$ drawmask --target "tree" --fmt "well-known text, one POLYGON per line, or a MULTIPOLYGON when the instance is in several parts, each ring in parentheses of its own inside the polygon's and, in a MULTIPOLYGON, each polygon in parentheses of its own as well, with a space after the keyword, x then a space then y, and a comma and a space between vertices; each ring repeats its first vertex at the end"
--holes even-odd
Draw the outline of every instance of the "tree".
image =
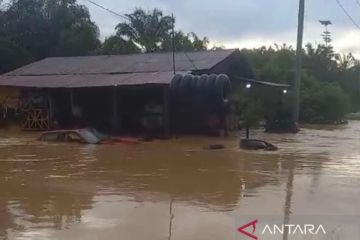
POLYGON ((331 45, 327 46, 319 44, 316 48, 310 44, 307 44, 305 50, 303 65, 304 69, 312 74, 320 81, 325 83, 336 82, 338 78, 338 65, 335 59, 335 54, 333 50, 331 45))
POLYGON ((76 0, 47 0, 46 9, 46 14, 51 27, 54 28, 52 32, 52 42, 56 43, 55 48, 49 52, 50 55, 59 56, 66 56, 85 55, 94 54, 100 46, 99 35, 99 30, 95 23, 91 20, 89 12, 85 6, 76 4, 76 0))
POLYGON ((313 123, 334 123, 342 120, 342 119, 349 109, 349 98, 346 94, 341 88, 338 84, 322 84, 317 87, 308 89, 304 89, 302 95, 301 108, 301 112, 302 120, 306 122, 313 123))
MULTIPOLYGON (((192 33, 185 34, 181 31, 176 31, 174 35, 174 40, 175 50, 178 51, 197 51, 206 50, 209 42, 209 40, 205 37, 201 40, 195 33, 191 32, 192 33)), ((172 45, 172 34, 167 34, 161 44, 161 50, 166 52, 171 51, 173 50, 172 45)))
POLYGON ((26 50, 20 46, 15 43, 12 43, 9 39, 3 38, 0 37, 0 74, 21 66, 26 64, 32 61, 32 58, 30 53, 26 50))
POLYGON ((141 48, 146 52, 152 52, 159 51, 162 41, 169 35, 172 28, 173 20, 171 16, 164 16, 161 10, 155 9, 152 11, 146 12, 141 9, 136 9, 133 13, 125 15, 129 18, 129 22, 125 22, 121 23, 116 26, 117 36, 130 41, 141 48))
POLYGON ((192 32, 188 34, 192 40, 192 43, 194 47, 194 50, 206 50, 209 43, 209 39, 206 37, 205 37, 202 39, 201 39, 193 32, 192 32))
POLYGON ((336 62, 337 60, 338 67, 340 72, 344 72, 346 71, 355 65, 356 65, 356 60, 352 54, 350 53, 346 54, 336 54, 335 57, 336 62))
POLYGON ((219 50, 223 50, 227 48, 223 45, 213 45, 213 46, 210 50, 214 51, 219 50))
POLYGON ((249 98, 245 104, 242 113, 243 123, 246 129, 246 139, 249 139, 250 135, 250 128, 252 127, 256 127, 263 118, 264 118, 262 104, 259 100, 249 98))
POLYGON ((295 52, 292 50, 281 48, 273 53, 268 59, 262 68, 258 75, 262 79, 269 81, 275 81, 279 83, 291 84, 294 73, 295 56, 295 52))
POLYGON ((107 38, 106 38, 102 46, 101 53, 102 54, 112 54, 116 55, 119 54, 123 54, 138 53, 141 51, 133 42, 129 41, 127 41, 118 36, 111 36, 107 38))
POLYGON ((75 0, 12 0, 8 6, 0 11, 0 38, 3 46, 0 50, 0 57, 10 56, 10 62, 5 59, 0 67, 0 71, 7 71, 29 62, 51 56, 66 56, 94 54, 101 43, 98 38, 99 34, 99 30, 93 21, 91 21, 89 12, 85 6, 77 4, 75 0))
MULTIPOLYGON (((352 54, 338 54, 334 52, 332 46, 306 44, 304 51, 301 100, 300 108, 302 122, 321 123, 331 123, 340 121, 348 111, 356 111, 360 110, 360 67, 356 66, 357 61, 352 54)), ((294 53, 291 47, 284 45, 275 45, 275 47, 263 47, 255 49, 243 49, 242 53, 251 61, 256 72, 257 78, 260 80, 291 84, 293 79, 294 53)), ((284 105, 292 99, 285 100, 288 96, 284 95, 282 102, 284 104, 279 104, 280 100, 276 97, 282 95, 279 93, 275 94, 269 89, 262 91, 258 91, 255 98, 260 99, 264 108, 264 114, 267 120, 275 119, 278 122, 283 122, 290 114, 290 108, 284 105)))

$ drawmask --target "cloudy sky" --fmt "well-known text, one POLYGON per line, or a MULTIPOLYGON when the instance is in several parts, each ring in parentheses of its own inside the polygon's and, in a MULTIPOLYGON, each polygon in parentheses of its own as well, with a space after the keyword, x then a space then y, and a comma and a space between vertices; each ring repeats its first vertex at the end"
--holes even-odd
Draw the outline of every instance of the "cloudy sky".
MULTIPOLYGON (((175 13, 176 19, 176 28, 188 32, 194 31, 200 36, 206 36, 211 40, 211 45, 224 46, 230 48, 250 48, 277 43, 285 43, 294 45, 296 40, 297 19, 298 13, 298 0, 92 0, 120 14, 132 12, 135 8, 140 7, 149 10, 156 8, 162 9, 167 14, 175 13)), ((322 39, 320 35, 324 29, 317 20, 331 20, 334 24, 328 29, 332 32, 333 44, 336 50, 343 52, 352 52, 360 58, 360 29, 353 24, 338 5, 336 0, 306 0, 305 27, 304 42, 321 43, 322 39)), ((112 34, 117 23, 124 20, 91 4, 85 0, 77 0, 88 7, 92 17, 100 27, 102 39, 112 34)), ((358 24, 360 25, 360 0, 339 0, 358 24)))

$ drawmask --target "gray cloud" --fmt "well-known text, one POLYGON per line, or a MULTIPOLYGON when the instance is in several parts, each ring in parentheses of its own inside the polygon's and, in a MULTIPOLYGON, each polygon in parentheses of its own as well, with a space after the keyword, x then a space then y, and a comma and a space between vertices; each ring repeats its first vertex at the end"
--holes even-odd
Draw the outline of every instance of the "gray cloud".
MULTIPOLYGON (((150 10, 154 8, 162 9, 167 14, 175 13, 176 19, 176 27, 186 32, 195 31, 198 35, 209 37, 212 42, 218 45, 236 46, 236 43, 247 45, 254 45, 254 43, 263 44, 269 43, 275 41, 280 43, 284 42, 292 44, 295 40, 296 34, 298 7, 298 0, 180 0, 120 0, 116 1, 110 0, 93 0, 98 3, 107 7, 114 11, 122 14, 132 12, 136 7, 140 7, 150 10)), ((355 31, 355 28, 336 3, 336 0, 306 0, 306 15, 305 42, 321 42, 320 34, 323 30, 322 26, 318 23, 318 19, 329 19, 335 24, 329 28, 333 32, 334 42, 341 42, 342 49, 351 49, 353 51, 358 51, 356 47, 351 43, 348 48, 346 46, 346 36, 350 36, 349 32, 355 31)), ((92 5, 84 0, 79 0, 80 3, 88 6, 93 19, 96 21, 101 31, 102 38, 111 35, 114 31, 116 24, 124 20, 92 5)), ((360 25, 360 6, 356 5, 356 0, 342 0, 344 6, 360 25)), ((360 36, 360 29, 358 33, 360 36)))

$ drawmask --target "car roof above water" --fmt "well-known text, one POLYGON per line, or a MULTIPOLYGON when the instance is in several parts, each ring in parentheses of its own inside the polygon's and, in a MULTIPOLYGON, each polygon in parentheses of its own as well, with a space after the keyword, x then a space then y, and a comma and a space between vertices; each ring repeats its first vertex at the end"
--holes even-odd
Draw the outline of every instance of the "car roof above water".
MULTIPOLYGON (((39 140, 45 141, 47 140, 43 138, 46 136, 53 135, 59 136, 69 134, 75 134, 80 137, 83 141, 85 143, 92 144, 96 144, 101 142, 101 140, 94 132, 94 130, 87 128, 83 129, 77 129, 59 130, 47 131, 42 133, 39 138, 39 140)), ((59 138, 57 139, 52 139, 52 141, 65 141, 65 139, 59 138)))

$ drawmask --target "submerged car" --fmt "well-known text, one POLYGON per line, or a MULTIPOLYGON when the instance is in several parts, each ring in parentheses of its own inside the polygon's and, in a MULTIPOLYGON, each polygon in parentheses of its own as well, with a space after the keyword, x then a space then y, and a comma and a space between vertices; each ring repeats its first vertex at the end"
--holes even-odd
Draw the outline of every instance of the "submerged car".
POLYGON ((129 138, 116 137, 112 137, 104 134, 100 132, 95 129, 89 128, 83 129, 58 130, 44 132, 40 135, 38 139, 39 141, 54 142, 75 142, 89 144, 94 144, 115 143, 121 143, 136 144, 140 143, 138 140, 129 138))

